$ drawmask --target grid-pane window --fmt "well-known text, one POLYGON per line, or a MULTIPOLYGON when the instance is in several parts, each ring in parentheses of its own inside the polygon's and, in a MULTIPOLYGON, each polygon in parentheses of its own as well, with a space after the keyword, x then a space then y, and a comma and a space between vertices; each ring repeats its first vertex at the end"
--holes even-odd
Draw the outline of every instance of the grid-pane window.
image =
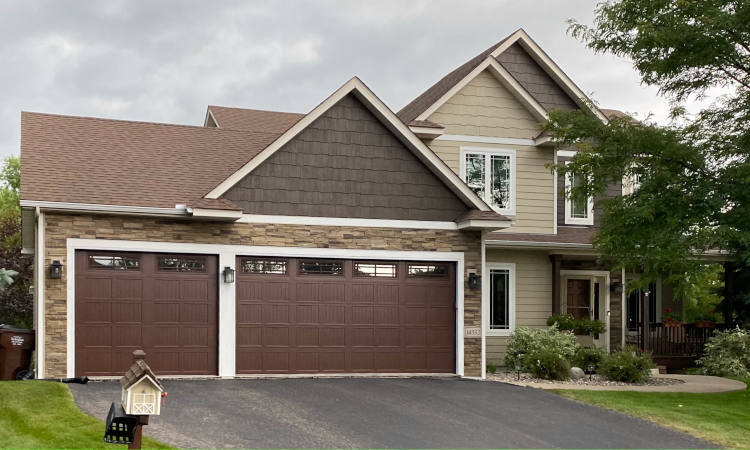
POLYGON ((491 161, 491 205, 499 209, 506 209, 510 207, 511 197, 511 165, 510 156, 506 155, 490 155, 491 161))
POLYGON ((299 275, 317 275, 338 276, 342 276, 344 272, 343 267, 343 261, 333 260, 299 260, 299 275))
POLYGON ((242 258, 240 267, 241 267, 242 272, 246 273, 263 274, 274 274, 283 275, 287 273, 287 259, 263 258, 242 258))
POLYGON ((481 154, 473 154, 467 153, 465 156, 465 180, 467 185, 481 198, 485 198, 485 155, 481 154))
POLYGON ((414 264, 409 264, 407 272, 409 277, 414 278, 431 277, 429 278, 440 277, 448 277, 448 268, 446 264, 428 264, 416 263, 414 264))
MULTIPOLYGON (((580 197, 570 199, 571 204, 570 209, 570 217, 578 219, 585 219, 589 217, 590 212, 588 206, 588 199, 580 197)), ((584 180, 582 175, 574 173, 571 176, 571 189, 579 187, 582 185, 584 180)))
POLYGON ((157 266, 159 271, 186 272, 206 272, 206 258, 198 256, 170 256, 159 256, 157 266))
POLYGON ((380 277, 393 278, 397 277, 397 264, 393 263, 385 263, 355 262, 353 274, 356 277, 380 277))
POLYGON ((140 266, 140 257, 130 255, 126 256, 114 255, 89 255, 89 268, 93 269, 116 270, 139 270, 140 266))
POLYGON ((515 215, 514 190, 514 152, 509 150, 493 151, 486 151, 468 152, 463 154, 462 169, 462 176, 467 185, 482 199, 500 213, 515 215))
POLYGON ((511 273, 509 269, 490 269, 490 329, 497 330, 509 330, 511 326, 510 322, 511 296, 511 273))

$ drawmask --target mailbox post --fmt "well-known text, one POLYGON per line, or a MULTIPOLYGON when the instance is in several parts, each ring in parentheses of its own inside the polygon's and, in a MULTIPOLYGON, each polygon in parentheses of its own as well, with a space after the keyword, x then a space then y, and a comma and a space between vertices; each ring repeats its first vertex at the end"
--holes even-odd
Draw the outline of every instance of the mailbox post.
POLYGON ((166 394, 161 384, 145 360, 146 353, 142 350, 135 350, 133 354, 133 363, 124 376, 120 379, 121 389, 121 406, 112 403, 107 420, 104 441, 112 443, 128 444, 130 449, 141 449, 142 427, 148 424, 150 415, 160 415, 161 400, 166 394))

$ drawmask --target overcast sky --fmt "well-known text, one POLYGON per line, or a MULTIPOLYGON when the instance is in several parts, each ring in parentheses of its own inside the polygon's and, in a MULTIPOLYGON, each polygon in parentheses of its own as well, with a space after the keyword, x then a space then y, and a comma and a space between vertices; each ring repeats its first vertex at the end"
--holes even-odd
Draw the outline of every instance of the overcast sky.
POLYGON ((596 55, 565 33, 569 17, 590 24, 597 0, 471 1, 262 1, 133 1, 58 1, 0 0, 0 156, 19 154, 21 110, 74 115, 202 125, 207 104, 298 112, 307 112, 352 76, 357 75, 395 112, 450 71, 522 26, 576 83, 603 107, 621 109, 643 117, 651 111, 657 120, 665 118, 668 102, 656 96, 656 89, 642 86, 630 62, 607 55, 596 55))

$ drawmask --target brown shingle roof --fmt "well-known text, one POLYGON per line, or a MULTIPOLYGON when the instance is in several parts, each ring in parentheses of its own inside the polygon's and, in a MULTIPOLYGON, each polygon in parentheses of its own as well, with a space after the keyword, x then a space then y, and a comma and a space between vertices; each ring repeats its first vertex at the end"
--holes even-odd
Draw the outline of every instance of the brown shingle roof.
POLYGON ((187 206, 193 208, 199 208, 221 210, 225 210, 240 211, 243 209, 237 205, 229 199, 221 198, 216 199, 204 198, 193 200, 187 202, 187 206))
POLYGON ((445 128, 443 125, 427 120, 413 120, 407 124, 409 125, 407 126, 414 127, 415 127, 438 128, 440 129, 445 128))
POLYGON ((225 129, 259 132, 268 132, 281 134, 306 115, 305 114, 271 111, 215 106, 211 105, 208 108, 220 128, 225 129))
POLYGON ((490 241, 502 240, 507 241, 538 242, 543 243, 558 243, 581 244, 591 244, 591 240, 598 229, 591 227, 572 227, 558 226, 557 235, 551 235, 524 233, 493 232, 487 234, 486 239, 490 241))
POLYGON ((454 220, 458 222, 469 220, 482 220, 505 221, 510 221, 511 219, 498 213, 494 211, 480 211, 475 209, 471 209, 454 220))
POLYGON ((161 384, 151 369, 145 361, 140 358, 133 363, 123 377, 120 378, 121 388, 126 389, 134 384, 145 375, 150 376, 157 385, 161 388, 161 384))
POLYGON ((26 200, 172 208, 177 204, 201 198, 218 184, 251 159, 278 137, 279 133, 235 131, 212 128, 65 116, 22 112, 21 159, 21 199, 26 200))

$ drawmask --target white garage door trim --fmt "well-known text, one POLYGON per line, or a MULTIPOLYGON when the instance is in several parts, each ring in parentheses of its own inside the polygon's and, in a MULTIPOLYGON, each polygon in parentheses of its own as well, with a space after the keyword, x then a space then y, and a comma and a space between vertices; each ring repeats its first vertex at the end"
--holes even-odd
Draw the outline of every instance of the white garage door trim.
MULTIPOLYGON (((177 253, 212 254, 219 256, 219 278, 224 267, 230 267, 235 269, 236 257, 240 255, 326 258, 443 261, 456 263, 456 375, 463 376, 464 351, 463 346, 464 286, 464 253, 458 252, 402 251, 354 249, 312 248, 180 243, 116 240, 67 238, 66 276, 67 286, 67 377, 75 377, 75 250, 127 251, 177 253)), ((235 283, 227 284, 219 279, 219 323, 218 373, 219 377, 231 378, 235 376, 236 320, 235 295, 235 283)))

